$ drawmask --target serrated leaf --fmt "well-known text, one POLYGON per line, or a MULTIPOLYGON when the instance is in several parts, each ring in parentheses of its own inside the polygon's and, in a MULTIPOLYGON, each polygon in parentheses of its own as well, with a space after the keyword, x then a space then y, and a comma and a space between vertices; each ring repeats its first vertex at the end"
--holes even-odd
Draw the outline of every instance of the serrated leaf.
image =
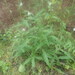
POLYGON ((42 60, 44 59, 40 56, 39 56, 34 57, 38 60, 42 60))
POLYGON ((42 51, 43 53, 42 54, 44 61, 48 66, 49 68, 50 66, 50 65, 48 57, 45 51, 43 49, 42 51))
POLYGON ((26 59, 24 63, 23 62, 24 65, 28 64, 31 60, 31 56, 30 58, 26 59))
POLYGON ((63 50, 61 50, 68 58, 74 61, 74 59, 70 54, 70 53, 63 50))

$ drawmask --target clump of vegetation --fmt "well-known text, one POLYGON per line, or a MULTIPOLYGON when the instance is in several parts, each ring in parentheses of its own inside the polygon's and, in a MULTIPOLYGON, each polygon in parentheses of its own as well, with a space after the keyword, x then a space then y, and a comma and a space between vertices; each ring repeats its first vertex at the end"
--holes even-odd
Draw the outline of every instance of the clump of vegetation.
POLYGON ((4 47, 5 47, 3 43, 2 45, 3 41, 2 43, 0 41, 0 75, 2 73, 3 74, 4 73, 5 74, 9 67, 8 68, 9 64, 4 60, 6 59, 3 59, 5 53, 4 52, 4 47))
POLYGON ((54 70, 52 69, 56 70, 61 71, 61 67, 66 69, 73 68, 69 66, 75 63, 75 49, 74 44, 75 46, 75 40, 71 37, 71 33, 67 32, 66 29, 66 24, 55 14, 46 10, 42 10, 42 11, 36 14, 37 15, 32 15, 28 17, 25 19, 24 19, 15 26, 10 30, 12 34, 13 33, 14 33, 13 35, 14 37, 12 41, 13 45, 11 49, 13 50, 13 56, 18 58, 21 57, 23 58, 23 61, 22 61, 20 66, 19 69, 20 72, 24 72, 26 70, 23 70, 29 66, 27 65, 31 66, 31 70, 32 69, 36 68, 36 64, 39 62, 43 62, 49 69, 54 70), (29 65, 30 64, 32 65, 29 65))
MULTIPOLYGON (((74 14, 73 10, 70 8, 73 8, 73 6, 69 8, 62 10, 61 3, 62 5, 62 0, 58 1, 59 0, 50 0, 52 1, 46 0, 41 0, 40 5, 39 7, 38 4, 39 3, 36 3, 40 1, 36 1, 36 2, 33 0, 35 7, 32 8, 37 10, 31 13, 30 11, 25 10, 24 11, 22 7, 23 5, 21 1, 21 5, 18 10, 23 10, 21 11, 20 12, 20 16, 24 16, 21 20, 21 21, 15 24, 10 28, 3 34, 0 34, 0 58, 2 59, 4 55, 7 55, 8 58, 5 59, 0 61, 0 68, 5 74, 8 69, 8 72, 10 72, 9 69, 14 66, 15 64, 17 68, 18 66, 18 71, 22 73, 27 72, 29 73, 27 75, 30 73, 33 75, 38 74, 38 75, 42 75, 44 73, 42 72, 56 71, 62 73, 60 74, 64 74, 64 71, 67 70, 71 69, 75 70, 75 40, 72 36, 70 32, 66 31, 66 24, 70 23, 69 22, 69 19, 68 19, 71 15, 72 12, 74 14), (38 10, 42 9, 41 10, 41 11, 38 10), (44 5, 45 3, 45 7, 44 5), (5 46, 5 50, 4 48, 5 46), (42 69, 41 67, 42 65, 42 69), (37 8, 39 9, 36 9, 37 8), (72 11, 69 11, 70 10, 72 11), (5 61, 7 62, 4 62, 5 61), (18 61, 20 62, 17 62, 18 61)), ((20 75, 24 75, 26 74, 22 74, 20 75)), ((14 72, 13 74, 15 75, 14 72)), ((49 74, 51 75, 51 73, 49 74)))

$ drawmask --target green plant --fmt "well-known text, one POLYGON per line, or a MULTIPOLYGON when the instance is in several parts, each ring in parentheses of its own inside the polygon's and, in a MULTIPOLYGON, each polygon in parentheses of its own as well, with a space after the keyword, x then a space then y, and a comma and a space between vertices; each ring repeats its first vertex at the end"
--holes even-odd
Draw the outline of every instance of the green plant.
POLYGON ((1 40, 0 43, 0 73, 1 71, 4 75, 8 69, 8 63, 5 61, 3 61, 4 51, 5 46, 1 40))
POLYGON ((12 43, 13 43, 12 48, 14 57, 19 57, 19 56, 23 57, 24 60, 19 69, 19 71, 22 70, 22 66, 24 70, 24 66, 26 66, 30 63, 31 63, 32 69, 36 67, 36 62, 40 61, 45 63, 50 69, 57 69, 59 72, 58 68, 59 69, 58 67, 64 67, 66 64, 73 63, 75 62, 75 56, 74 58, 75 54, 74 56, 75 52, 75 46, 74 48, 75 43, 75 40, 72 38, 70 33, 66 31, 66 25, 55 13, 46 11, 44 10, 43 10, 34 16, 30 16, 25 19, 24 19, 11 29, 10 28, 10 32, 15 33, 12 35, 17 37, 13 38, 12 43))
POLYGON ((8 71, 8 66, 6 62, 2 61, 0 61, 0 71, 1 69, 3 73, 6 73, 7 69, 8 71))
MULTIPOLYGON (((19 12, 21 17, 23 17, 19 23, 15 24, 4 33, 2 34, 1 32, 0 37, 0 70, 4 73, 6 74, 6 71, 9 70, 9 74, 7 72, 7 75, 10 75, 11 73, 11 70, 13 70, 15 64, 17 69, 17 64, 19 64, 19 68, 18 71, 21 72, 25 73, 21 75, 26 75, 26 72, 27 72, 27 75, 29 74, 30 75, 28 72, 31 72, 32 70, 32 75, 40 75, 45 73, 43 72, 54 72, 55 70, 63 74, 65 73, 63 72, 65 69, 68 70, 72 69, 75 70, 75 40, 70 32, 66 31, 66 24, 68 25, 69 23, 74 22, 74 18, 73 16, 75 15, 74 10, 75 2, 72 3, 74 4, 70 7, 66 7, 65 9, 62 9, 62 0, 29 0, 29 4, 25 7, 29 8, 25 10, 23 0, 19 0, 18 4, 17 5, 18 9, 17 9, 19 12), (13 68, 7 69, 10 67, 9 66, 13 68), (11 65, 9 64, 13 64, 11 65), (5 57, 7 58, 4 58, 5 57), (17 62, 18 61, 20 62, 17 62)), ((12 73, 13 74, 15 75, 15 73, 12 73)), ((51 75, 53 74, 48 74, 51 75)), ((2 23, 1 24, 2 26, 2 23)))

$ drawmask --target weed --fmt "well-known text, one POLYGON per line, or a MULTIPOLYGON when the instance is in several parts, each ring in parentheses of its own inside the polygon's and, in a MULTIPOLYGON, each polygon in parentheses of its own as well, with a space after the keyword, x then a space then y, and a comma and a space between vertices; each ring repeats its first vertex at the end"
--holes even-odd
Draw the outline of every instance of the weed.
POLYGON ((74 56, 75 47, 74 46, 75 40, 72 38, 70 33, 66 31, 66 24, 56 15, 54 13, 48 12, 44 10, 43 10, 37 14, 33 16, 30 16, 25 19, 23 19, 23 21, 18 23, 16 26, 15 26, 10 30, 15 34, 13 35, 17 37, 12 39, 14 40, 12 41, 13 45, 12 48, 14 56, 14 57, 18 57, 20 56, 24 58, 24 62, 20 65, 19 71, 20 71, 20 67, 22 71, 22 67, 26 66, 31 63, 31 67, 32 69, 36 67, 36 62, 40 61, 45 63, 48 67, 48 68, 58 70, 60 72, 62 71, 57 68, 59 66, 63 66, 63 68, 66 64, 73 63, 75 62, 74 59, 75 59, 74 56), (23 27, 23 29, 20 28, 23 27), (11 30, 16 30, 14 31, 11 30))

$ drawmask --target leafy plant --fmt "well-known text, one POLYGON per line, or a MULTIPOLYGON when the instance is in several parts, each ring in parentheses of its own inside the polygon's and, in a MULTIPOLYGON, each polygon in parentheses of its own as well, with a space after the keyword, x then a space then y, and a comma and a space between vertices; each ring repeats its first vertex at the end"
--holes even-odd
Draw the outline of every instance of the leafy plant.
POLYGON ((4 51, 4 47, 5 47, 2 41, 0 43, 0 73, 1 71, 4 75, 8 69, 8 63, 5 61, 3 61, 4 51))
POLYGON ((22 71, 22 65, 26 66, 30 63, 31 63, 32 69, 36 67, 36 62, 41 61, 45 63, 50 69, 55 69, 56 65, 57 67, 59 66, 63 66, 69 63, 70 61, 71 63, 75 62, 74 58, 75 60, 74 53, 75 49, 74 45, 75 41, 71 36, 71 34, 64 29, 66 29, 66 25, 56 14, 43 10, 34 16, 30 16, 25 19, 21 22, 20 22, 10 30, 10 31, 15 34, 13 35, 17 37, 15 38, 11 38, 13 39, 12 41, 13 45, 12 48, 14 57, 18 57, 20 56, 24 58, 24 62, 20 65, 22 71), (22 26, 22 30, 21 28, 22 26))
MULTIPOLYGON (((31 0, 31 1, 28 5, 28 10, 23 9, 23 1, 20 0, 17 5, 18 9, 17 10, 21 12, 19 12, 21 17, 23 16, 23 17, 19 23, 15 24, 4 33, 2 34, 0 34, 0 59, 2 59, 3 54, 8 56, 8 53, 5 52, 11 51, 9 53, 10 56, 11 54, 9 61, 11 58, 12 62, 13 60, 11 57, 20 61, 21 62, 16 62, 20 64, 19 67, 18 71, 20 72, 29 71, 30 68, 31 72, 33 69, 33 75, 35 71, 37 69, 39 73, 38 75, 42 74, 41 73, 44 69, 48 71, 47 72, 50 70, 55 70, 63 74, 64 74, 62 70, 65 69, 74 69, 75 71, 75 40, 72 36, 70 32, 66 31, 66 24, 73 22, 74 22, 74 19, 75 18, 71 17, 75 15, 74 10, 75 9, 74 7, 75 5, 73 1, 73 5, 64 9, 62 9, 62 0, 58 1, 60 0, 31 0), (37 66, 37 63, 39 63, 39 65, 42 65, 42 68, 37 66), (5 48, 6 50, 6 47, 9 47, 9 51, 8 49, 7 51, 2 48, 5 48), (22 57, 22 59, 19 58, 22 57), (40 64, 41 63, 43 64, 40 64)), ((8 66, 7 63, 2 60, 0 62, 0 71, 1 69, 4 73, 8 70, 8 66)), ((15 64, 16 66, 16 63, 9 62, 12 64, 15 64)))
POLYGON ((2 70, 4 74, 5 72, 6 74, 7 69, 8 71, 8 67, 7 63, 3 62, 5 61, 0 61, 0 70, 2 70))

